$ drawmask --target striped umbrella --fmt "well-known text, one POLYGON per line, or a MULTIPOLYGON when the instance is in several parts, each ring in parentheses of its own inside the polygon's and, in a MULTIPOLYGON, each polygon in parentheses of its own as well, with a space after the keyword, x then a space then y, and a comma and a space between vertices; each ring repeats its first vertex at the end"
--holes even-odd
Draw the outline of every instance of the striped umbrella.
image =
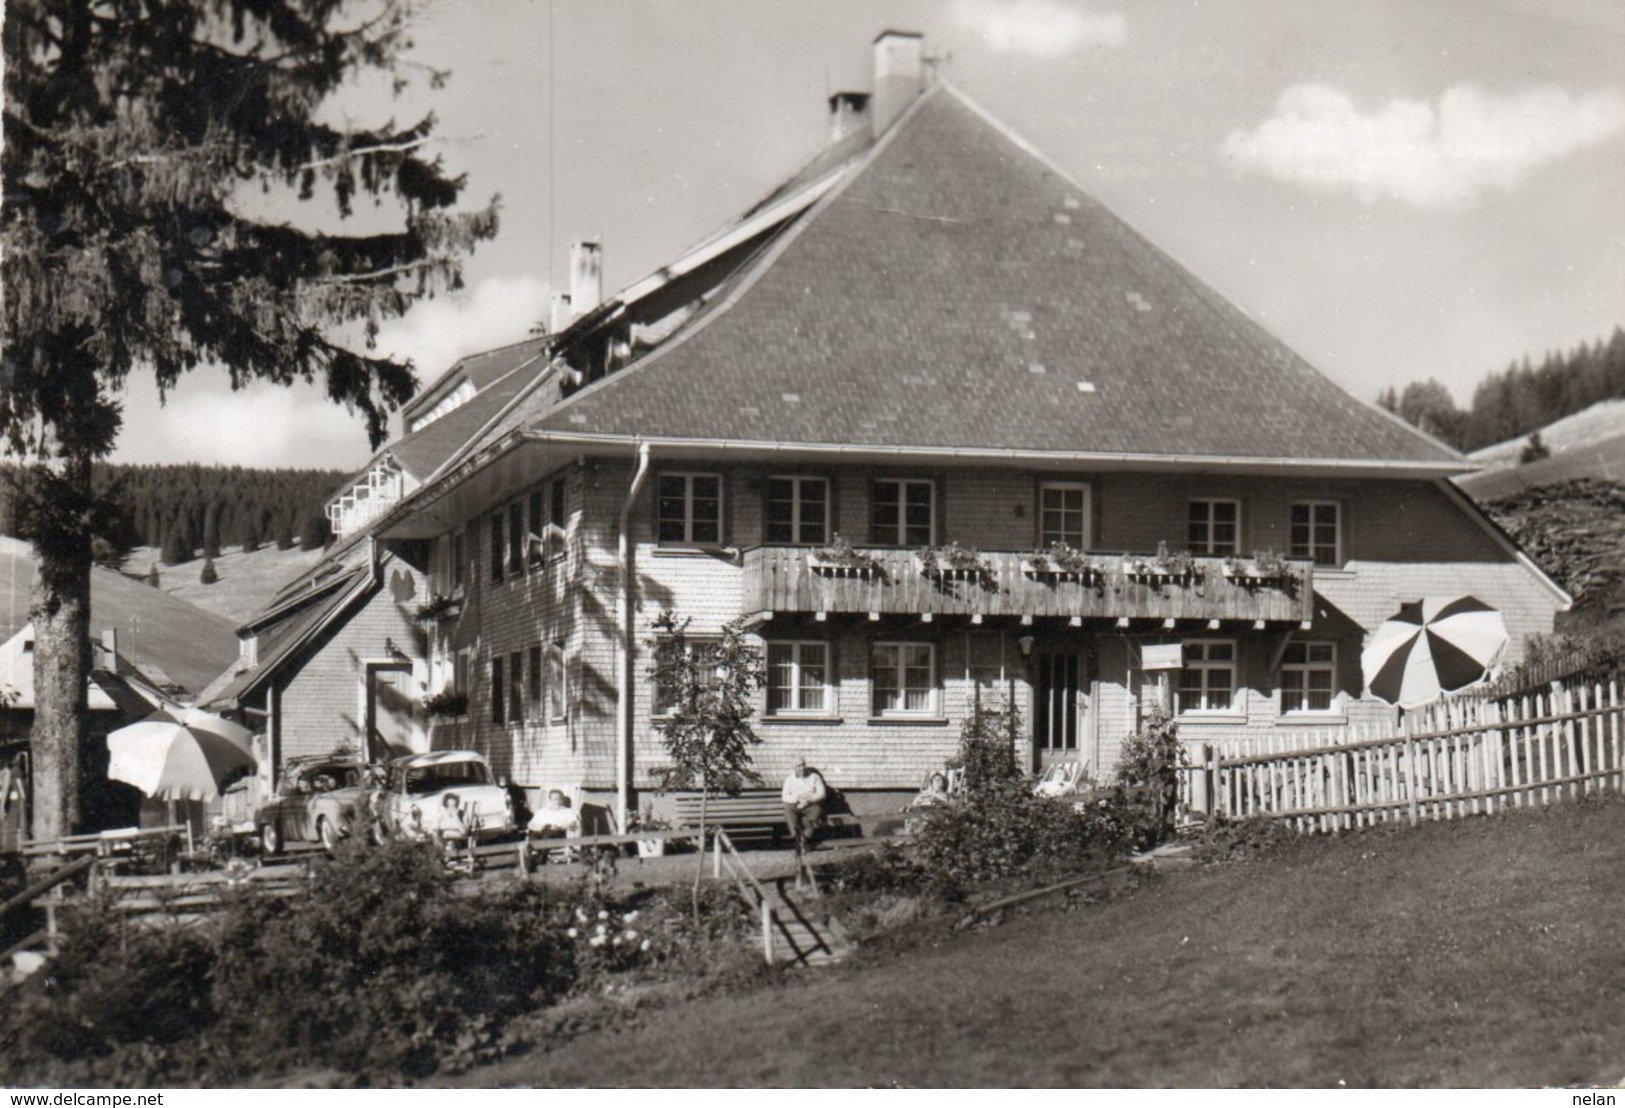
POLYGON ((1472 596, 1440 597, 1405 603, 1397 614, 1377 628, 1362 655, 1362 668, 1369 694, 1407 709, 1418 708, 1483 680, 1508 643, 1508 633, 1500 613, 1472 596))
POLYGON ((160 710, 137 722, 109 733, 107 741, 111 756, 108 777, 134 786, 150 797, 172 801, 212 799, 220 794, 220 784, 232 771, 256 766, 251 746, 252 732, 217 715, 194 708, 160 710))

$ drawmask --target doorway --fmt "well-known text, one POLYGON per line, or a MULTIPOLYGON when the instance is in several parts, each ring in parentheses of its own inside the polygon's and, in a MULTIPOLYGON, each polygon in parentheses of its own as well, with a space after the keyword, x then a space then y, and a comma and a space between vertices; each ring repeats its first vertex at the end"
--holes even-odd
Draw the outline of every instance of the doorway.
POLYGON ((410 664, 386 665, 371 664, 367 665, 366 696, 366 755, 369 760, 384 760, 405 754, 425 752, 428 748, 427 735, 415 695, 415 682, 410 664))
POLYGON ((1081 692, 1082 656, 1078 651, 1038 653, 1034 656, 1035 676, 1033 733, 1036 764, 1034 770, 1041 772, 1053 763, 1077 760, 1080 755, 1081 724, 1086 698, 1081 692))

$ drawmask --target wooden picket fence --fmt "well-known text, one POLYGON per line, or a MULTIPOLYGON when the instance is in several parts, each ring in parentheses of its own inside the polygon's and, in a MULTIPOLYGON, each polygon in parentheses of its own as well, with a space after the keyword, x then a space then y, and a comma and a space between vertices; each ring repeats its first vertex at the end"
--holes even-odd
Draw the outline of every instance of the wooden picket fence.
POLYGON ((1255 817, 1289 820, 1301 831, 1326 832, 1396 821, 1439 820, 1553 803, 1603 790, 1625 791, 1625 708, 1618 674, 1609 679, 1566 684, 1560 682, 1514 696, 1478 695, 1456 698, 1409 715, 1398 725, 1345 732, 1337 742, 1280 739, 1205 748, 1200 762, 1185 775, 1182 798, 1189 815, 1237 820, 1255 817))

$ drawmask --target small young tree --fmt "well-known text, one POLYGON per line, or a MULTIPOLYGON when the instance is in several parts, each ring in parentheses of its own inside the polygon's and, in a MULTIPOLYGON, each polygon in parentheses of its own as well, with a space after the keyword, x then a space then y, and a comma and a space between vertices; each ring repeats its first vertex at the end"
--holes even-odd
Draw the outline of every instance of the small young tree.
POLYGON ((200 584, 207 586, 216 583, 219 579, 213 558, 206 557, 200 575, 200 584))
POLYGON ((957 759, 964 771, 965 790, 972 796, 1022 779, 1016 749, 1022 723, 1019 708, 1012 702, 989 706, 978 700, 972 715, 962 726, 960 751, 957 759))
POLYGON ((665 611, 655 621, 650 674, 662 704, 669 712, 657 724, 671 761, 662 785, 668 788, 697 788, 701 790, 701 840, 692 891, 694 910, 698 914, 699 885, 703 872, 706 800, 713 789, 731 794, 762 779, 752 768, 752 748, 761 742, 749 723, 755 708, 754 694, 766 681, 765 661, 761 650, 747 638, 738 620, 725 625, 718 639, 693 639, 687 634, 689 620, 665 611))
POLYGON ((160 577, 157 563, 154 562, 149 565, 149 569, 145 577, 146 584, 154 588, 160 587, 160 577))

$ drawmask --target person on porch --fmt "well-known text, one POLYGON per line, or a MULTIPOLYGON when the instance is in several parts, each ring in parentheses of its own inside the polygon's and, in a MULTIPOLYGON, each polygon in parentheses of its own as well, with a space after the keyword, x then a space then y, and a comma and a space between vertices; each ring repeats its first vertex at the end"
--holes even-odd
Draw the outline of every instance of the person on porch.
POLYGON ((781 792, 788 827, 800 850, 810 844, 822 820, 826 789, 821 775, 808 767, 805 758, 800 758, 790 776, 785 779, 781 792))

